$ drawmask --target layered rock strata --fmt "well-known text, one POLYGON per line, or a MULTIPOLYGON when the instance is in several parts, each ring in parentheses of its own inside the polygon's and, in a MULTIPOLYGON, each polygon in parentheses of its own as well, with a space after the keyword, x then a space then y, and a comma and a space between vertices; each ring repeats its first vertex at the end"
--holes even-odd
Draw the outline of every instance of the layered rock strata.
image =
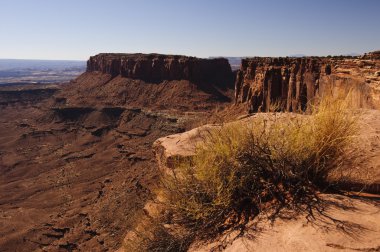
POLYGON ((87 72, 99 71, 114 76, 120 75, 127 78, 143 80, 147 82, 159 83, 165 80, 188 80, 194 82, 204 82, 217 83, 218 86, 225 87, 231 83, 233 76, 228 60, 223 58, 205 59, 175 55, 147 54, 114 54, 104 53, 90 57, 87 63, 87 72))

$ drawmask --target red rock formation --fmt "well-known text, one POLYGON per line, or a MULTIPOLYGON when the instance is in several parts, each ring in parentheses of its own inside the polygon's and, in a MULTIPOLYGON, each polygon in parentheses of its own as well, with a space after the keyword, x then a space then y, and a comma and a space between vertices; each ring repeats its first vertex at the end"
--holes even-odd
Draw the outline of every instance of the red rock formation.
POLYGON ((143 80, 147 82, 159 83, 165 80, 188 80, 194 82, 203 82, 217 84, 221 87, 227 87, 232 82, 233 77, 230 66, 227 59, 222 58, 210 59, 203 59, 192 57, 173 55, 147 54, 103 54, 105 53, 90 57, 87 63, 87 72, 99 71, 114 76, 120 75, 124 77, 143 80))
POLYGON ((380 108, 380 80, 378 72, 380 69, 380 60, 376 59, 378 52, 374 52, 363 57, 315 57, 293 58, 263 58, 259 57, 243 59, 240 70, 238 71, 235 86, 235 103, 246 103, 250 112, 265 111, 270 110, 270 104, 277 103, 285 110, 289 111, 306 110, 309 104, 313 102, 316 98, 327 93, 337 96, 351 91, 352 95, 352 103, 354 107, 359 107, 380 108))

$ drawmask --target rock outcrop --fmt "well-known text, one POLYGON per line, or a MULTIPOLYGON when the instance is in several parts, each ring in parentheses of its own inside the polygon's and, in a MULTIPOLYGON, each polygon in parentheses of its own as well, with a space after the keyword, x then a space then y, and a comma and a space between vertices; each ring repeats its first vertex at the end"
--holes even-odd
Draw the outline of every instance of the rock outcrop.
POLYGON ((376 60, 380 60, 380 49, 379 51, 375 51, 364 54, 362 58, 365 59, 376 60))
MULTIPOLYGON (((362 191, 379 194, 380 192, 380 146, 379 142, 380 136, 380 110, 365 110, 361 116, 359 121, 359 132, 357 139, 356 146, 360 148, 361 152, 360 157, 360 166, 354 167, 349 163, 344 167, 344 172, 330 176, 331 183, 338 183, 342 189, 349 191, 362 191), (345 178, 343 181, 341 175, 345 178)), ((171 174, 179 160, 185 160, 195 155, 197 145, 203 142, 210 131, 219 129, 222 124, 207 124, 182 133, 167 136, 157 139, 152 146, 161 172, 171 174)), ((246 117, 234 122, 229 122, 224 125, 234 124, 232 123, 240 122, 248 125, 255 122, 264 121, 268 123, 273 120, 292 119, 303 120, 308 116, 295 113, 257 113, 257 114, 246 117)))
MULTIPOLYGON (((380 217, 379 205, 368 200, 357 199, 335 194, 321 194, 320 196, 324 203, 324 211, 312 210, 313 218, 304 213, 286 212, 286 218, 279 218, 274 221, 265 219, 267 213, 259 215, 256 220, 250 223, 247 232, 244 236, 240 232, 230 233, 208 243, 203 242, 199 243, 195 242, 188 251, 194 252, 219 251, 287 251, 347 251, 351 250, 364 251, 376 251, 380 245, 378 238, 380 231, 377 219, 380 217)), ((358 167, 352 167, 347 170, 346 179, 340 185, 342 189, 361 191, 358 195, 372 197, 362 192, 379 193, 380 183, 380 147, 379 143, 380 131, 380 110, 367 110, 360 118, 360 132, 358 136, 358 145, 362 151, 361 156, 363 160, 358 167)), ((160 170, 167 174, 172 175, 175 168, 175 163, 195 155, 196 145, 205 140, 205 136, 222 125, 205 125, 185 132, 163 137, 154 142, 153 147, 160 170)), ((287 117, 302 119, 308 116, 294 113, 258 113, 251 116, 242 118, 240 122, 249 123, 259 120, 269 121, 274 119, 279 120, 287 117)), ((150 218, 155 216, 155 211, 164 211, 160 208, 159 200, 155 200, 156 206, 152 201, 145 206, 146 212, 150 218)), ((332 182, 339 183, 332 176, 332 182)))
POLYGON ((259 57, 242 59, 241 67, 237 74, 235 85, 235 103, 246 103, 250 112, 266 111, 270 111, 272 104, 276 104, 286 111, 293 111, 306 110, 309 104, 313 103, 315 99, 328 93, 334 96, 337 96, 351 92, 351 102, 353 107, 362 108, 380 108, 380 67, 379 52, 373 52, 360 57, 321 57, 285 58, 266 58, 259 57))
POLYGON ((120 75, 127 78, 143 80, 147 82, 159 83, 165 80, 187 80, 195 82, 217 83, 219 87, 226 87, 232 83, 233 75, 228 60, 223 58, 205 59, 175 55, 147 54, 109 54, 104 53, 90 57, 87 63, 87 72, 99 71, 114 76, 120 75))
POLYGON ((211 59, 203 59, 183 56, 152 54, 99 54, 90 58, 87 63, 87 71, 74 80, 57 95, 53 107, 62 106, 76 107, 109 106, 119 107, 121 106, 150 108, 155 110, 170 109, 194 111, 207 110, 211 108, 228 106, 233 99, 235 77, 227 60, 223 58, 211 59))

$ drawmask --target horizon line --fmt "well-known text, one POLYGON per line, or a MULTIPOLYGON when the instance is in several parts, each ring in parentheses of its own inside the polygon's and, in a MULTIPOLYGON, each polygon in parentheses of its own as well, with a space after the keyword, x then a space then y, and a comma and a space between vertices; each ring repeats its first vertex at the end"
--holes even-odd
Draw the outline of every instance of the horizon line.
POLYGON ((89 59, 50 59, 34 58, 0 58, 0 60, 22 60, 29 61, 27 60, 32 61, 86 61, 89 59))
MULTIPOLYGON (((296 56, 300 57, 317 57, 338 56, 360 56, 370 52, 377 51, 375 50, 374 50, 362 53, 353 52, 341 54, 316 55, 312 55, 300 53, 294 53, 286 55, 268 56, 260 56, 256 55, 246 56, 248 55, 242 56, 212 56, 202 57, 177 54, 178 55, 192 57, 203 58, 207 59, 208 58, 214 58, 218 57, 229 58, 243 58, 264 57, 268 57, 272 58, 283 57, 292 57, 296 56)), ((95 54, 87 57, 87 59, 54 59, 48 58, 50 59, 38 58, 0 58, 0 60, 10 60, 41 61, 76 61, 81 62, 88 61, 89 57, 97 55, 102 53, 97 53, 95 54)), ((111 52, 111 54, 114 53, 123 53, 125 52, 111 52)), ((152 54, 150 53, 141 53, 144 54, 152 54)), ((125 53, 127 54, 134 54, 132 53, 125 53)))

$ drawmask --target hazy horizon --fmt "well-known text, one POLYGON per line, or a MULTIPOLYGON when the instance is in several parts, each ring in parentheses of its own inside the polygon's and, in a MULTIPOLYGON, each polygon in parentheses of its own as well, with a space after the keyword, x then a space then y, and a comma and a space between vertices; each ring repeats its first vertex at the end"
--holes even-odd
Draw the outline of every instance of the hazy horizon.
MULTIPOLYGON (((6 61, 4 60, 11 61, 49 61, 54 62, 52 61, 73 62, 86 62, 89 58, 91 56, 93 56, 100 53, 96 53, 96 54, 91 55, 90 54, 87 59, 54 59, 32 58, 28 59, 22 58, 0 58, 0 61, 6 61)), ((320 56, 341 56, 339 55, 348 56, 359 56, 365 53, 372 52, 370 51, 365 51, 367 52, 359 53, 353 52, 341 54, 319 55, 309 55, 301 53, 287 55, 283 55, 275 56, 277 55, 267 56, 270 57, 299 57, 320 56)), ((215 58, 219 57, 228 58, 240 58, 259 57, 265 57, 265 55, 262 56, 252 55, 237 56, 231 55, 226 56, 224 55, 212 55, 214 56, 200 57, 198 58, 215 58)), ((158 52, 146 52, 143 54, 156 54, 154 53, 160 54, 162 54, 158 52)), ((140 53, 138 52, 130 52, 133 54, 140 53)), ((183 55, 186 56, 192 56, 194 55, 183 55)), ((129 51, 125 53, 130 53, 129 51)))
POLYGON ((23 58, 0 58, 0 60, 6 60, 10 61, 14 60, 21 61, 65 61, 74 62, 78 61, 79 62, 85 61, 87 60, 73 59, 50 59, 34 58, 27 59, 23 58))
POLYGON ((172 0, 152 1, 154 0, 130 1, 115 0, 106 2, 99 0, 68 1, 18 0, 5 0, 1 2, 0 17, 0 33, 2 37, 0 51, 0 59, 79 60, 87 60, 89 56, 104 52, 178 54, 206 58, 212 56, 239 57, 252 56, 284 56, 300 54, 317 56, 336 55, 356 53, 360 54, 380 49, 380 16, 377 12, 380 8, 380 1, 368 0, 305 1, 301 0, 285 1, 276 0, 264 1, 255 1, 239 0, 235 1, 219 0, 202 1, 198 0, 184 2, 172 0))

